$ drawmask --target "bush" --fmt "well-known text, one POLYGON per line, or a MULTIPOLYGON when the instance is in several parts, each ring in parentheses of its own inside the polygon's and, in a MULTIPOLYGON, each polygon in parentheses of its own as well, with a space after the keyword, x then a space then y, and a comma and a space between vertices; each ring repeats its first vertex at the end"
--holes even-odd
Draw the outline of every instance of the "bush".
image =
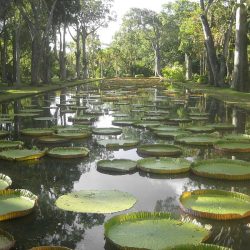
POLYGON ((202 75, 194 74, 193 77, 193 81, 200 84, 204 84, 208 82, 208 79, 206 75, 202 75))
POLYGON ((164 77, 168 79, 168 80, 175 81, 185 81, 184 69, 183 66, 177 63, 176 63, 172 66, 167 66, 163 68, 162 72, 164 77))

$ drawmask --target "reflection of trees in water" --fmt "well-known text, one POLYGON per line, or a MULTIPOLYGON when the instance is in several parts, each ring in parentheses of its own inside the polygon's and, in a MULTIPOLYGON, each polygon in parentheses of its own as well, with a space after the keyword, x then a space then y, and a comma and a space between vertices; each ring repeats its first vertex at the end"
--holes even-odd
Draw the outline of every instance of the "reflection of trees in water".
POLYGON ((219 221, 199 218, 195 218, 191 216, 186 215, 182 215, 182 221, 189 222, 202 226, 210 230, 211 234, 209 238, 205 243, 219 245, 231 248, 235 250, 250 250, 250 239, 249 220, 227 221, 219 221))
POLYGON ((19 219, 2 222, 1 228, 13 234, 17 242, 17 249, 27 249, 33 246, 42 244, 45 245, 65 245, 74 249, 77 243, 83 239, 85 230, 94 226, 103 224, 105 217, 104 215, 90 214, 82 214, 64 211, 57 208, 54 204, 56 199, 61 195, 72 191, 74 187, 74 182, 78 181, 83 173, 89 170, 89 166, 88 161, 76 160, 62 161, 58 160, 44 159, 39 162, 33 163, 26 162, 20 163, 1 162, 1 171, 11 177, 13 181, 13 188, 23 188, 28 189, 39 197, 38 206, 32 214, 28 216, 19 219))
POLYGON ((174 197, 168 197, 164 200, 158 200, 155 205, 154 211, 157 212, 169 212, 174 214, 178 214, 180 209, 178 203, 178 197, 176 196, 172 196, 174 197))

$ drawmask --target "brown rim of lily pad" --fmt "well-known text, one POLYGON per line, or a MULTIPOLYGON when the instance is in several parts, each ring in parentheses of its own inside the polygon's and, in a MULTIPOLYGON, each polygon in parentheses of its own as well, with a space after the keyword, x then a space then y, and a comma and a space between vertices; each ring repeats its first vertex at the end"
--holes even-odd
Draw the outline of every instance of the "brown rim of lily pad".
POLYGON ((64 159, 81 158, 88 156, 90 150, 84 147, 57 147, 52 149, 47 152, 47 155, 51 157, 64 159))
POLYGON ((223 159, 211 159, 209 160, 204 160, 193 163, 192 163, 191 167, 191 171, 196 175, 215 179, 236 180, 249 180, 250 178, 250 163, 246 161, 239 160, 223 159), (239 169, 237 173, 237 168, 239 169), (214 173, 213 171, 214 168, 214 173))
POLYGON ((214 146, 214 148, 220 151, 231 153, 246 153, 250 152, 250 142, 244 141, 230 141, 226 140, 224 141, 218 141, 214 146))
POLYGON ((41 246, 37 247, 34 247, 29 250, 73 250, 71 249, 66 247, 58 246, 41 246))
POLYGON ((1 250, 8 250, 13 248, 15 244, 15 240, 13 236, 9 233, 1 229, 0 230, 0 237, 4 242, 5 243, 0 242, 1 246, 0 247, 1 250))
MULTIPOLYGON (((211 219, 218 220, 237 220, 246 218, 250 216, 250 196, 241 193, 235 192, 230 192, 221 190, 205 189, 200 189, 202 190, 187 191, 182 193, 182 194, 179 199, 179 202, 181 210, 190 215, 198 217, 211 219), (241 214, 238 211, 236 207, 231 204, 229 204, 231 208, 237 210, 237 213, 236 211, 232 213, 219 213, 221 208, 217 208, 218 212, 210 212, 198 210, 190 208, 189 208, 183 204, 187 199, 193 199, 197 202, 199 202, 199 196, 201 197, 203 195, 207 195, 211 198, 212 196, 212 198, 217 196, 220 201, 221 201, 223 197, 229 197, 233 199, 237 199, 238 201, 234 204, 239 203, 239 200, 243 202, 247 203, 247 207, 249 207, 249 210, 241 214)), ((212 202, 211 205, 213 209, 216 209, 214 204, 216 202, 212 202)), ((209 201, 206 202, 206 207, 209 207, 209 201)))
MULTIPOLYGON (((0 197, 9 196, 13 198, 15 196, 22 198, 27 203, 31 203, 28 208, 21 210, 19 210, 11 211, 11 208, 9 209, 10 211, 3 214, 0 214, 0 221, 2 221, 16 218, 25 216, 31 213, 35 207, 37 203, 38 197, 31 192, 27 190, 21 189, 7 189, 5 190, 0 190, 0 197)), ((2 200, 3 202, 3 199, 0 199, 0 205, 2 200)))
POLYGON ((154 156, 156 157, 161 156, 180 156, 182 153, 182 151, 180 147, 174 145, 164 144, 145 144, 138 147, 137 150, 138 153, 147 156, 154 156))

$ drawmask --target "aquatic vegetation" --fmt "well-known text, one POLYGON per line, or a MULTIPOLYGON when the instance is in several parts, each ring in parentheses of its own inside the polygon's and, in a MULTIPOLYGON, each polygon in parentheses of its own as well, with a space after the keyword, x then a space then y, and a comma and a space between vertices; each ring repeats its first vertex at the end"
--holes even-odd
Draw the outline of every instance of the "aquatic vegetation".
POLYGON ((48 151, 47 154, 48 156, 56 158, 65 158, 63 159, 79 158, 86 157, 89 153, 89 149, 88 149, 84 147, 57 147, 48 151))
POLYGON ((137 163, 134 161, 126 159, 115 159, 111 160, 102 160, 97 162, 97 169, 103 171, 112 172, 125 173, 130 172, 136 169, 137 163))

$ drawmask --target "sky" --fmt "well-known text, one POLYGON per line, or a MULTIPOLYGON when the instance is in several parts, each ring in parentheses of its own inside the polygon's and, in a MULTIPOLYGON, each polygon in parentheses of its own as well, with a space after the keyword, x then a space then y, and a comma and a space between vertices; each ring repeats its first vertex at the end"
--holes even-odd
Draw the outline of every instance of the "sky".
POLYGON ((109 44, 112 40, 112 38, 116 31, 118 31, 121 24, 123 15, 131 8, 145 8, 153 10, 158 12, 161 10, 161 6, 166 3, 170 2, 172 0, 114 0, 113 6, 113 10, 116 12, 117 18, 116 22, 113 22, 109 24, 108 28, 103 28, 99 30, 99 33, 102 44, 109 44))

